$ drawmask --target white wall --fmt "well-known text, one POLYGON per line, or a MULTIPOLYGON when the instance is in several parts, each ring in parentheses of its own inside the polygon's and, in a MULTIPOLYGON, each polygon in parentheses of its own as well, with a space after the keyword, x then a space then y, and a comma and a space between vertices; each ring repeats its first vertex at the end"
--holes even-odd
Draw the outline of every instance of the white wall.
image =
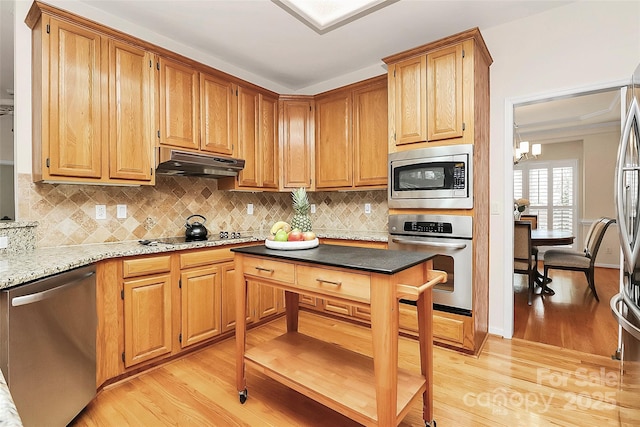
POLYGON ((512 112, 504 109, 522 101, 547 98, 554 93, 578 92, 583 88, 605 87, 628 79, 640 60, 640 2, 594 2, 580 1, 524 19, 488 29, 481 29, 494 61, 491 69, 491 197, 493 201, 491 222, 490 259, 490 332, 511 337, 513 325, 512 268, 511 262, 513 249, 511 219, 513 186, 512 181, 512 112))
MULTIPOLYGON (((607 85, 627 79, 640 61, 640 2, 579 1, 541 14, 500 26, 481 30, 494 61, 491 67, 491 189, 492 205, 490 256, 490 332, 511 336, 512 310, 511 284, 512 280, 512 226, 511 200, 512 196, 512 157, 511 114, 505 107, 524 100, 542 98, 555 92, 577 91, 581 88, 607 85)), ((31 146, 30 31, 23 22, 30 5, 31 0, 16 0, 16 78, 15 93, 17 157, 18 173, 31 173, 31 146)), ((172 48, 171 44, 161 43, 155 35, 147 40, 172 48)), ((70 3, 59 1, 49 1, 64 7, 70 3)), ((139 31, 138 37, 145 38, 139 31)))

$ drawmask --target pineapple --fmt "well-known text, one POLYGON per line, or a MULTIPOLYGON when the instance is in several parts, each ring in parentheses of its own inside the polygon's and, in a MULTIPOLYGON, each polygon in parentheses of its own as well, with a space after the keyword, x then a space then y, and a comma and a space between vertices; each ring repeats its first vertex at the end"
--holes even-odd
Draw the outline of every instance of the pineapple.
POLYGON ((303 232, 307 231, 311 231, 311 220, 309 216, 309 212, 310 206, 306 191, 304 187, 302 187, 292 191, 292 203, 294 211, 294 216, 291 222, 292 229, 298 229, 303 232))

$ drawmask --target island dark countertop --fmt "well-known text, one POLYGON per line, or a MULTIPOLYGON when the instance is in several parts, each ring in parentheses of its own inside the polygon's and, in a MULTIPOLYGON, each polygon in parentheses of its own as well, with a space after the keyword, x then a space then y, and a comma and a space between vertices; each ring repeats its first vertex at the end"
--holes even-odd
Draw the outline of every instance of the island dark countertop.
POLYGON ((432 258, 438 254, 434 253, 405 251, 347 246, 321 244, 316 248, 300 250, 280 250, 270 249, 263 245, 232 248, 231 251, 244 254, 296 261, 306 262, 384 274, 394 274, 432 258))

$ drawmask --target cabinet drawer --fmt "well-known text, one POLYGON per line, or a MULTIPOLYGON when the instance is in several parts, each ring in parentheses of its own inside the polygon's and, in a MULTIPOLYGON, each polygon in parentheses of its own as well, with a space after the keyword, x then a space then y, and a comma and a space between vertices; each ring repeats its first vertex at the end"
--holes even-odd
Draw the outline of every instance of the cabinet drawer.
POLYGON ((440 339, 453 342, 454 343, 462 345, 464 344, 464 323, 462 320, 445 317, 434 314, 433 319, 433 336, 440 339))
POLYGON ((233 260, 234 256, 229 248, 221 248, 223 249, 203 250, 180 254, 180 268, 182 269, 195 267, 204 265, 233 260))
POLYGON ((260 278, 270 279, 287 283, 294 283, 295 277, 295 265, 291 263, 258 258, 245 257, 244 262, 244 274, 260 278))
POLYGON ((152 257, 131 259, 123 261, 123 277, 127 278, 152 274, 170 272, 171 268, 171 255, 166 255, 164 256, 158 256, 152 257))
POLYGON ((321 293, 327 296, 334 296, 368 303, 370 300, 370 279, 369 275, 355 273, 351 273, 343 271, 300 265, 297 268, 297 284, 299 288, 321 293))
MULTIPOLYGON (((432 319, 432 329, 434 339, 456 345, 464 346, 465 340, 465 320, 457 318, 447 317, 440 312, 434 311, 432 319)), ((399 327, 406 331, 418 333, 418 325, 416 307, 414 306, 400 303, 399 306, 399 327)))

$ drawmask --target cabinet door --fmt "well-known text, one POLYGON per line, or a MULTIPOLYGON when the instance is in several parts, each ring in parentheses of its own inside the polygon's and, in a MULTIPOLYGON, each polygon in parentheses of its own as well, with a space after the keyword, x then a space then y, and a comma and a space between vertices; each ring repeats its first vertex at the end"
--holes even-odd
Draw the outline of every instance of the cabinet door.
MULTIPOLYGON (((222 325, 221 332, 223 333, 234 330, 236 317, 235 308, 235 275, 236 273, 234 263, 227 263, 220 266, 222 290, 222 306, 221 311, 222 325)), ((254 298, 251 292, 251 286, 248 286, 246 318, 247 325, 253 321, 252 310, 253 302, 254 298)))
POLYGON ((170 275, 147 276, 139 279, 125 281, 123 290, 124 302, 124 335, 125 355, 124 360, 126 368, 134 365, 171 352, 172 348, 171 339, 172 335, 171 320, 171 282, 170 275))
POLYGON ((396 145, 427 141, 426 104, 426 59, 424 55, 397 63, 394 68, 394 80, 395 96, 393 100, 395 104, 394 113, 394 128, 396 145))
POLYGON ((258 187, 260 170, 259 160, 260 156, 259 151, 258 135, 259 93, 256 91, 248 88, 238 87, 238 156, 245 160, 245 167, 239 174, 238 185, 245 187, 258 187))
POLYGON ((463 85, 462 66, 463 55, 462 45, 459 44, 427 54, 427 74, 428 84, 427 88, 428 104, 428 140, 432 141, 459 137, 463 136, 463 96, 462 89, 463 85))
POLYGON ((313 172, 314 157, 313 152, 313 100, 283 100, 280 104, 281 153, 282 173, 281 189, 286 190, 302 187, 311 188, 312 184, 311 179, 313 172))
POLYGON ((277 130, 278 112, 278 106, 277 99, 260 94, 260 101, 259 144, 260 142, 259 157, 261 175, 259 184, 261 188, 270 188, 277 189, 279 172, 278 167, 278 134, 277 130))
POLYGON ((153 61, 152 54, 143 50, 115 40, 109 40, 109 109, 110 115, 109 136, 109 177, 115 179, 150 181, 152 177, 152 155, 154 143, 153 136, 153 102, 152 89, 153 61))
POLYGON ((160 57, 159 61, 160 75, 160 92, 159 96, 160 108, 160 144, 179 147, 195 149, 199 149, 199 87, 198 72, 186 64, 160 57))
POLYGON ((321 98, 317 98, 315 103, 316 109, 316 135, 315 142, 316 164, 316 188, 327 188, 350 187, 352 183, 352 151, 351 128, 351 91, 345 90, 321 98))
POLYGON ((221 331, 221 290, 220 271, 218 267, 211 266, 206 268, 188 270, 181 273, 181 306, 182 310, 181 347, 183 348, 219 335, 221 331))
POLYGON ((353 125, 354 133, 353 137, 354 155, 354 186, 387 186, 387 159, 388 147, 387 143, 388 127, 388 103, 387 78, 376 83, 354 91, 353 98, 353 125))
POLYGON ((45 49, 43 62, 48 61, 48 77, 43 77, 43 115, 49 119, 42 122, 43 144, 48 144, 48 173, 52 176, 59 176, 93 178, 101 179, 103 162, 103 141, 107 140, 103 134, 106 130, 106 89, 101 80, 107 74, 107 49, 100 35, 82 27, 51 18, 48 39, 47 35, 43 35, 48 46, 48 53, 45 49))
POLYGON ((284 305, 284 291, 270 286, 257 284, 255 290, 258 299, 257 310, 257 320, 262 319, 266 317, 274 315, 283 311, 284 305))
POLYGON ((235 140, 237 116, 235 90, 234 85, 229 81, 206 74, 200 73, 200 80, 201 139, 200 148, 205 151, 221 154, 233 155, 235 140))

